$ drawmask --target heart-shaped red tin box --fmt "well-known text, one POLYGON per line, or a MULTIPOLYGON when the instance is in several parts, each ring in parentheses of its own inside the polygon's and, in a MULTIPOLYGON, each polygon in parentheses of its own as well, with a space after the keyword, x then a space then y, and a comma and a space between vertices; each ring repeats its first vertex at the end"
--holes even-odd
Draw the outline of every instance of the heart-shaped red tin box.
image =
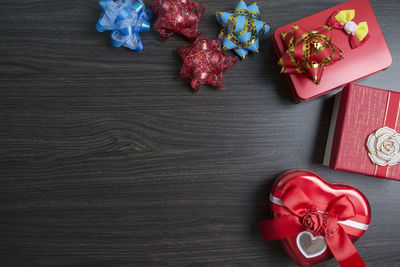
POLYGON ((279 240, 288 254, 294 262, 302 266, 308 266, 321 263, 334 256, 341 266, 366 266, 352 244, 365 233, 370 223, 371 215, 369 203, 365 196, 357 189, 350 185, 338 183, 329 183, 313 172, 306 170, 291 170, 278 177, 271 190, 269 201, 274 219, 260 221, 260 226, 265 240, 279 240))

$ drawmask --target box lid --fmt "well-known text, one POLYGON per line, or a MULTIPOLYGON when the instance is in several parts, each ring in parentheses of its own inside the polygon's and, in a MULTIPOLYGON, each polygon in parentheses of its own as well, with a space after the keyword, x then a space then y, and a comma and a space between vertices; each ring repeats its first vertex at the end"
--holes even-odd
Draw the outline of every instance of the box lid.
POLYGON ((274 33, 274 46, 280 56, 287 51, 281 38, 282 32, 291 32, 292 25, 296 24, 307 30, 313 30, 325 25, 328 19, 336 10, 340 9, 344 10, 351 9, 355 9, 355 15, 354 22, 358 23, 364 21, 368 23, 370 37, 366 43, 362 46, 354 49, 350 48, 349 37, 344 30, 334 29, 332 35, 332 40, 334 44, 340 48, 343 52, 344 59, 326 67, 322 78, 320 84, 316 85, 305 74, 288 74, 287 77, 297 96, 301 101, 310 99, 346 85, 351 82, 359 80, 389 67, 393 60, 372 8, 368 0, 351 0, 344 3, 286 25, 277 29, 274 33))

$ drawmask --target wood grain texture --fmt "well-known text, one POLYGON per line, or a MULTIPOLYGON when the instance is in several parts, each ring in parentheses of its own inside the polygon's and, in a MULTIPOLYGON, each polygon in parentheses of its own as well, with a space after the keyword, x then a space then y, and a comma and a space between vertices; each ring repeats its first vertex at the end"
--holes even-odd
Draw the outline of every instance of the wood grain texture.
MULTIPOLYGON (((282 78, 271 53, 271 33, 262 41, 261 56, 251 55, 224 74, 227 92, 217 92, 205 86, 199 95, 192 94, 187 84, 176 78, 182 63, 172 50, 187 43, 178 36, 163 44, 154 30, 141 35, 146 49, 141 53, 111 47, 108 33, 98 33, 94 27, 100 13, 97 0, 77 1, 13 0, 0 3, 0 265, 49 266, 60 265, 199 266, 293 266, 278 242, 263 242, 256 220, 267 218, 267 196, 273 180, 281 171, 293 168, 306 168, 315 171, 330 181, 349 183, 359 188, 370 200, 373 216, 370 229, 355 246, 369 266, 400 266, 400 211, 398 207, 400 183, 332 170, 321 166, 328 130, 333 98, 329 95, 297 105, 290 101, 282 78)), ((398 71, 400 65, 399 28, 400 2, 395 0, 372 0, 372 4, 392 53, 394 61, 390 69, 359 82, 365 85, 400 91, 398 71)), ((289 1, 270 0, 259 2, 263 18, 273 29, 342 2, 317 0, 289 1)), ((216 11, 233 9, 237 1, 222 0, 218 1, 204 0, 208 8, 201 20, 200 31, 212 38, 218 34, 218 26, 213 15, 216 11)), ((336 266, 336 262, 331 260, 323 266, 336 266)))

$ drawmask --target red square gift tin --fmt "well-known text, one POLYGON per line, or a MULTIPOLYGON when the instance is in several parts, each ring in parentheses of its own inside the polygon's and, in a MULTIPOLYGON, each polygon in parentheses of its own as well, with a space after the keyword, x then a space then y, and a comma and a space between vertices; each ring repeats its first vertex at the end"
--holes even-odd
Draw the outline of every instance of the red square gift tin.
POLYGON ((368 0, 352 0, 299 20, 277 29, 274 34, 273 41, 273 49, 288 83, 289 89, 294 100, 299 102, 311 99, 388 68, 392 62, 392 57, 371 6, 368 0))
POLYGON ((334 169, 353 172, 377 177, 400 180, 400 93, 353 84, 349 84, 342 92, 336 95, 335 103, 332 115, 330 132, 328 138, 325 154, 324 165, 334 169))

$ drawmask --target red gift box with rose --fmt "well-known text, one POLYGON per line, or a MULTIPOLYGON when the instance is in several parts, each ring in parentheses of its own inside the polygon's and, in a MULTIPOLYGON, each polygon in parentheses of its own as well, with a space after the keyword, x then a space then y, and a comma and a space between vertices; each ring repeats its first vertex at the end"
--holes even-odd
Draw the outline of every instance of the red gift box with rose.
POLYGON ((274 34, 273 41, 273 50, 286 80, 293 99, 297 102, 308 100, 324 94, 353 82, 359 80, 388 68, 393 61, 389 50, 371 6, 368 0, 351 0, 313 15, 299 20, 277 29, 274 34))
POLYGON ((340 265, 352 267, 365 266, 364 262, 353 245, 368 229, 371 218, 369 202, 363 194, 351 185, 335 183, 329 183, 313 172, 306 170, 291 170, 278 177, 271 190, 269 197, 269 203, 274 219, 259 221, 264 240, 280 240, 283 247, 295 263, 302 266, 308 266, 318 264, 335 257, 340 265))
POLYGON ((328 138, 324 161, 324 165, 338 170, 349 171, 372 176, 391 179, 400 180, 400 93, 354 84, 350 84, 344 88, 343 92, 337 94, 332 115, 330 132, 328 138))

